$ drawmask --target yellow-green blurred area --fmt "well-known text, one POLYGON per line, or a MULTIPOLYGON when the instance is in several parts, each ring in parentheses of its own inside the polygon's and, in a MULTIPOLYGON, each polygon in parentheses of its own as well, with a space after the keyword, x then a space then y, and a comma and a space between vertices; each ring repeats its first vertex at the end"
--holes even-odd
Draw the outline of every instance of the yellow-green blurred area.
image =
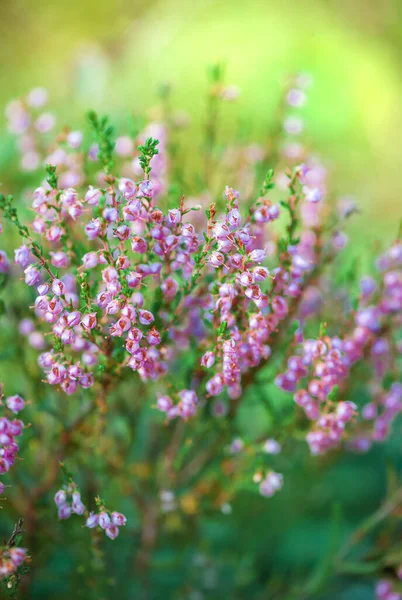
MULTIPOLYGON (((206 67, 217 60, 226 62, 226 81, 240 86, 242 93, 236 107, 228 106, 224 129, 241 116, 247 120, 257 142, 274 116, 285 76, 298 70, 311 73, 315 81, 305 113, 308 143, 326 159, 331 169, 334 192, 355 195, 363 212, 352 228, 358 237, 364 228, 364 243, 379 238, 392 239, 401 213, 402 109, 402 3, 398 0, 247 0, 72 0, 67 3, 53 0, 0 0, 0 103, 3 107, 10 98, 24 94, 35 85, 45 86, 50 91, 51 103, 58 111, 58 125, 80 125, 84 112, 91 108, 116 115, 145 111, 155 105, 158 85, 169 81, 173 86, 173 101, 176 108, 186 110, 192 118, 190 133, 195 135, 201 124, 205 103, 206 67)), ((198 145, 192 145, 189 137, 189 149, 197 159, 198 145)))

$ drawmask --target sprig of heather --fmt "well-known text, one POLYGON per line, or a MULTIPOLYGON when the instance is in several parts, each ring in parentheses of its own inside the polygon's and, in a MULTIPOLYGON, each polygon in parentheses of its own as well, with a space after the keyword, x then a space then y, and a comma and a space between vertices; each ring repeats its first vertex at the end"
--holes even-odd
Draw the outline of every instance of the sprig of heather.
POLYGON ((56 493, 54 497, 54 501, 56 505, 59 519, 64 520, 70 518, 72 514, 85 517, 85 526, 91 529, 99 528, 104 531, 106 536, 113 540, 119 535, 119 528, 126 525, 127 519, 123 514, 116 511, 111 512, 105 507, 105 503, 98 495, 95 499, 95 503, 97 508, 97 512, 89 512, 82 501, 81 497, 81 493, 71 473, 66 467, 64 463, 60 463, 60 467, 62 472, 65 483, 56 493))
POLYGON ((29 558, 27 554, 27 549, 23 548, 19 546, 22 540, 22 536, 24 532, 23 527, 23 520, 21 517, 15 526, 12 534, 8 540, 0 547, 0 578, 8 591, 10 592, 14 592, 18 586, 20 580, 20 576, 27 573, 29 569, 25 563, 29 558))
MULTIPOLYGON (((3 387, 0 383, 0 405, 5 411, 5 415, 0 418, 0 474, 3 475, 7 473, 14 464, 18 454, 19 446, 17 441, 21 434, 24 428, 24 424, 20 419, 14 418, 25 406, 25 400, 19 395, 5 397, 3 391, 3 387)), ((0 481, 0 496, 4 493, 5 485, 0 481)))

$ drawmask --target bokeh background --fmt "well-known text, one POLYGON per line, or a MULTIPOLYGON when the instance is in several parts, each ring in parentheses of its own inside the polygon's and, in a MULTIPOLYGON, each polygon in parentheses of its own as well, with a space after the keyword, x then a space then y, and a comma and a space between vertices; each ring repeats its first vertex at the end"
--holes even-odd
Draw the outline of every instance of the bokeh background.
POLYGON ((242 95, 229 117, 233 121, 238 113, 246 118, 257 140, 274 115, 284 77, 295 71, 308 71, 316 78, 306 113, 308 137, 313 147, 323 154, 332 166, 335 192, 356 195, 364 214, 356 230, 364 223, 364 243, 372 243, 377 235, 384 236, 395 224, 395 213, 400 205, 402 182, 400 175, 402 127, 402 3, 398 0, 250 0, 72 0, 67 3, 51 0, 0 0, 0 105, 4 106, 11 97, 23 94, 33 86, 42 85, 49 89, 53 106, 62 108, 64 122, 80 124, 84 113, 89 107, 119 115, 149 109, 154 103, 158 86, 166 81, 173 85, 175 106, 188 112, 193 119, 188 135, 196 135, 204 105, 205 71, 208 65, 218 60, 226 63, 228 81, 241 87, 242 95))
MULTIPOLYGON (((324 156, 330 169, 334 193, 356 197, 362 214, 350 224, 352 250, 369 255, 373 246, 394 240, 402 210, 402 2, 398 0, 155 0, 40 0, 0 0, 0 111, 10 99, 40 85, 49 89, 52 109, 58 112, 58 127, 66 123, 79 128, 89 107, 109 114, 118 125, 131 114, 152 113, 160 84, 172 83, 174 104, 192 117, 186 140, 196 161, 205 102, 206 67, 217 60, 226 62, 226 82, 240 86, 242 93, 237 103, 229 108, 222 127, 229 137, 233 122, 246 118, 251 137, 258 141, 274 119, 285 76, 296 71, 311 72, 315 81, 305 113, 308 143, 324 156)), ((247 584, 259 577, 281 581, 287 577, 303 577, 305 570, 314 569, 317 558, 331 544, 333 506, 343 505, 342 535, 347 533, 378 506, 385 493, 387 465, 400 463, 400 425, 389 443, 363 457, 350 455, 312 462, 306 454, 296 456, 291 469, 291 482, 268 506, 265 499, 240 494, 224 523, 219 515, 207 515, 193 535, 191 548, 202 552, 204 563, 192 564, 190 556, 167 541, 153 559, 162 566, 158 582, 162 589, 174 589, 180 580, 182 566, 169 571, 170 564, 184 565, 204 578, 220 579, 217 595, 206 584, 205 598, 221 598, 224 590, 229 594, 235 577, 247 584)), ((49 549, 37 549, 40 566, 33 593, 35 598, 70 597, 68 580, 72 569, 80 573, 73 551, 53 546, 49 549)), ((367 600, 373 598, 373 582, 353 578, 318 597, 327 600, 367 600)), ((122 541, 119 554, 109 553, 110 566, 123 597, 131 597, 124 585, 130 551, 129 540, 122 541)), ((258 390, 245 409, 251 412, 240 416, 243 432, 253 438, 265 424, 258 410, 258 390)), ((5 130, 4 118, 0 113, 0 172, 5 175, 14 143, 5 130)), ((56 539, 62 540, 62 528, 57 524, 56 539)))

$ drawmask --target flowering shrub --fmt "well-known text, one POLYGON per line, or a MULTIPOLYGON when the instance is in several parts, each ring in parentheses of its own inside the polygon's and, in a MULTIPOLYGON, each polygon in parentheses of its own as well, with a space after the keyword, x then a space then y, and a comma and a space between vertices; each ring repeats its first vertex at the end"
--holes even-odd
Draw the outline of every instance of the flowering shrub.
MULTIPOLYGON (((129 496, 138 508, 142 545, 136 561, 140 575, 147 579, 163 516, 179 509, 192 515, 215 505, 228 514, 234 496, 245 486, 270 499, 287 485, 286 451, 290 443, 307 444, 313 456, 341 450, 367 452, 373 443, 385 441, 402 407, 400 372, 402 301, 402 242, 399 233, 375 261, 376 275, 357 279, 355 272, 340 282, 338 277, 348 242, 344 229, 347 219, 357 210, 351 201, 331 201, 325 167, 298 141, 304 126, 298 113, 306 100, 310 79, 302 75, 292 79, 284 95, 280 131, 272 137, 270 152, 259 146, 238 147, 231 170, 241 192, 227 185, 218 195, 213 180, 220 160, 224 161, 217 143, 217 117, 222 102, 235 99, 234 88, 224 86, 220 68, 211 71, 201 185, 195 199, 187 196, 185 177, 175 159, 175 137, 180 124, 173 114, 116 139, 107 119, 88 113, 89 132, 67 129, 49 139, 56 120, 45 111, 46 91, 36 88, 23 100, 10 103, 6 112, 10 131, 18 136, 22 170, 35 173, 35 186, 26 194, 34 217, 23 218, 12 196, 0 195, 4 231, 14 225, 21 239, 13 254, 19 273, 4 250, 0 255, 0 270, 5 280, 24 278, 30 299, 18 323, 19 333, 35 351, 41 372, 41 394, 51 385, 64 411, 48 407, 48 412, 60 415, 61 431, 47 438, 48 454, 43 468, 49 472, 33 493, 33 499, 50 490, 61 520, 77 514, 93 535, 93 551, 99 553, 101 531, 113 541, 128 521, 122 513, 108 510, 97 495, 96 510, 89 512, 82 501, 80 487, 90 492, 106 479, 95 474, 107 470, 109 478, 122 477, 120 498, 124 507, 129 496), (251 440, 238 436, 237 416, 251 388, 263 389, 262 377, 273 383, 286 406, 288 393, 295 403, 279 423, 273 438, 268 430, 251 440), (154 432, 144 451, 152 467, 132 463, 132 449, 144 426, 154 432), (130 443, 122 442, 113 430, 115 420, 132 430, 130 443), (221 487, 211 482, 208 467, 214 465, 227 482, 221 487), (138 420, 144 404, 148 420, 138 420), (83 486, 74 480, 84 471, 83 486), (64 476, 64 485, 57 490, 57 479, 64 476), (65 468, 64 461, 75 469, 74 475, 65 468)), ((7 472, 18 448, 12 437, 21 434, 22 422, 4 420, 0 472, 7 472)), ((4 547, 3 564, 16 566, 25 551, 4 547)), ((18 395, 6 399, 6 407, 16 414, 25 404, 18 395)), ((13 304, 6 298, 4 311, 13 304)), ((268 401, 266 411, 274 412, 268 401)))

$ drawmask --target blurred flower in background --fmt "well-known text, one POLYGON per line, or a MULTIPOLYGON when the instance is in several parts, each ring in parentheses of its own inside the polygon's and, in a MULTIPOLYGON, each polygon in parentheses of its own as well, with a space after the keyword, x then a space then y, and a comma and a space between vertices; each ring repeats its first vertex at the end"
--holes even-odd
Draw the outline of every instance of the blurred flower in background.
MULTIPOLYGON (((300 70, 310 72, 316 81, 306 113, 307 127, 312 144, 337 166, 333 171, 334 181, 342 179, 342 186, 358 197, 367 233, 381 238, 393 223, 392 211, 398 206, 398 193, 402 192, 399 174, 400 155, 399 142, 402 133, 401 82, 402 67, 399 58, 402 50, 401 3, 396 0, 385 0, 375 5, 367 0, 353 2, 306 0, 296 3, 289 0, 252 0, 246 4, 238 0, 193 0, 159 0, 73 1, 67 6, 47 0, 34 4, 24 0, 3 0, 0 10, 0 54, 3 66, 0 75, 0 103, 4 106, 10 97, 19 96, 38 85, 48 88, 55 108, 62 105, 66 121, 82 122, 82 114, 89 107, 111 113, 149 110, 154 102, 158 85, 167 81, 173 85, 175 104, 192 117, 198 117, 203 109, 206 67, 220 59, 226 63, 228 80, 243 90, 238 102, 222 121, 229 145, 238 114, 247 115, 247 126, 261 136, 265 133, 259 124, 273 122, 281 85, 286 75, 300 70)), ((192 137, 201 124, 198 118, 193 120, 188 135, 192 137)), ((301 125, 293 120, 286 125, 293 128, 301 125)), ((2 152, 0 168, 6 159, 2 152)))

